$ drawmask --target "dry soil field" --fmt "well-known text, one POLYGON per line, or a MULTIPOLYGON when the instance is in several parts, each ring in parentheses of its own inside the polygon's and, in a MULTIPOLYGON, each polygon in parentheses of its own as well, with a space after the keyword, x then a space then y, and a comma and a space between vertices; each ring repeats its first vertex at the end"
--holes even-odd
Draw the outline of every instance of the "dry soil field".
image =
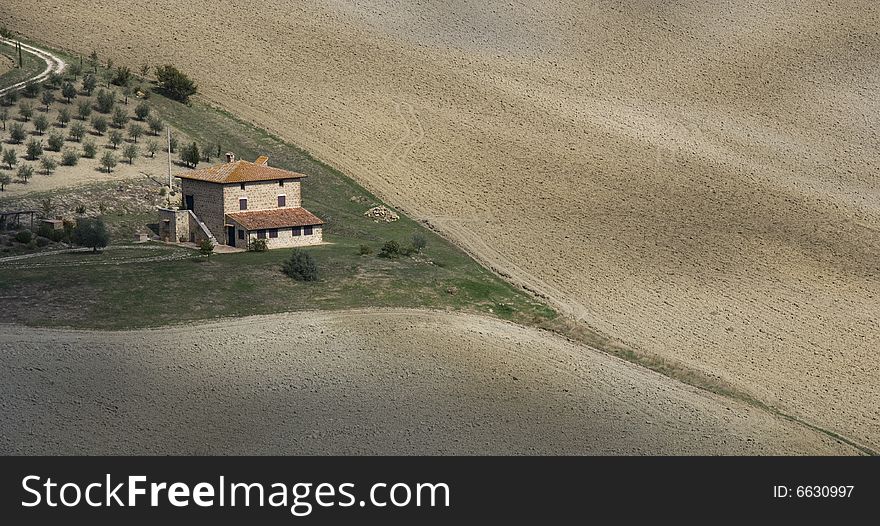
POLYGON ((869 0, 759 2, 752 0, 670 2, 555 0, 549 2, 425 0, 226 1, 10 0, 5 2, 2 23, 51 44, 87 53, 93 49, 124 64, 171 62, 194 74, 207 97, 305 147, 416 216, 426 218, 486 262, 547 295, 573 315, 645 352, 718 376, 770 404, 852 438, 880 448, 880 325, 880 187, 877 183, 880 70, 880 4, 869 0))
POLYGON ((297 314, 238 319, 188 327, 126 332, 63 331, 6 326, 0 332, 0 351, 9 370, 0 388, 0 453, 294 454, 578 453, 733 454, 801 453, 852 454, 855 450, 756 409, 706 393, 602 353, 590 353, 558 337, 488 318, 421 311, 396 310, 297 314))

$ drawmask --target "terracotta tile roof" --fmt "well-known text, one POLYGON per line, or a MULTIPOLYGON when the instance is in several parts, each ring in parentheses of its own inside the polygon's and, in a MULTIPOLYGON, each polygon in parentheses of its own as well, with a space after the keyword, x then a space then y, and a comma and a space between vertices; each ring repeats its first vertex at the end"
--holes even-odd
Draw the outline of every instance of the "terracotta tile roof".
POLYGON ((197 180, 215 183, 231 183, 254 182, 285 179, 300 179, 307 175, 267 166, 268 157, 262 156, 255 163, 241 160, 212 166, 187 172, 176 174, 178 178, 197 180))
POLYGON ((227 213, 226 215, 246 229, 251 230, 277 228, 297 226, 323 225, 323 221, 313 214, 305 209, 301 208, 285 208, 227 213))

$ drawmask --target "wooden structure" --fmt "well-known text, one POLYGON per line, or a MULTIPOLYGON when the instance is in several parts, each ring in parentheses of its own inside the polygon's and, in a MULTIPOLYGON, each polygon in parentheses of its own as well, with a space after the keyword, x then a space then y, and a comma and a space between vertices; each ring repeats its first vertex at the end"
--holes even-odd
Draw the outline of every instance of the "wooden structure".
POLYGON ((38 211, 34 210, 20 210, 16 211, 0 211, 0 231, 4 230, 8 230, 22 226, 21 220, 23 216, 28 216, 29 228, 33 230, 35 217, 38 211))

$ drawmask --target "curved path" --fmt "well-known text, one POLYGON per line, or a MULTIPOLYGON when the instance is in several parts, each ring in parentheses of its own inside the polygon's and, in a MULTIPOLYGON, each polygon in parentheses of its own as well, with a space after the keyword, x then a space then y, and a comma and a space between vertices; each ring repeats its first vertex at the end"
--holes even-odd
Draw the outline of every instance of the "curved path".
MULTIPOLYGON (((39 82, 45 80, 53 73, 61 73, 67 65, 62 59, 51 53, 25 43, 21 43, 21 47, 23 51, 42 59, 46 62, 46 68, 38 75, 4 88, 0 88, 0 97, 9 92, 20 89, 26 85, 34 81, 39 82)), ((2 43, 14 46, 17 41, 13 39, 8 39, 0 37, 0 43, 2 43)))
POLYGON ((201 324, 119 332, 50 329, 5 325, 0 333, 0 454, 698 454, 859 454, 855 449, 824 435, 744 404, 717 396, 548 333, 483 316, 420 310, 382 309, 333 312, 305 312, 222 320, 201 324))

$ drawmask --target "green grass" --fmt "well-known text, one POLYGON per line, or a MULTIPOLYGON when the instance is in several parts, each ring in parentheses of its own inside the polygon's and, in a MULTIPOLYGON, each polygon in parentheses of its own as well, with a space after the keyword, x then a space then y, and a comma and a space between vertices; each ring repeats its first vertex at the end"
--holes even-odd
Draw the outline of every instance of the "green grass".
MULTIPOLYGON (((41 59, 24 51, 22 54, 23 62, 23 67, 19 68, 14 68, 0 76, 0 89, 17 83, 38 74, 44 70, 46 66, 45 62, 41 59)), ((14 46, 4 44, 0 44, 0 54, 8 56, 18 65, 18 54, 14 46)))
MULTIPOLYGON (((324 310, 377 307, 404 307, 460 310, 487 314, 525 323, 537 323, 555 318, 556 313, 479 265, 462 250, 406 216, 393 223, 376 223, 362 215, 372 204, 382 202, 351 179, 290 144, 223 111, 197 101, 187 106, 154 93, 147 102, 170 125, 201 145, 209 144, 248 160, 268 154, 271 165, 308 174, 303 183, 303 205, 326 221, 323 238, 330 244, 306 249, 317 259, 322 278, 314 283, 299 283, 285 276, 279 269, 291 251, 282 249, 261 253, 216 254, 207 260, 195 257, 183 260, 142 262, 134 250, 109 250, 102 254, 49 255, 30 260, 32 265, 0 263, 0 290, 12 319, 25 324, 120 329, 225 317, 304 310, 324 310), (406 246, 417 232, 427 239, 427 247, 418 255, 391 260, 376 256, 383 242, 393 239, 406 246), (359 246, 365 244, 374 250, 372 255, 359 255, 359 246), (119 264, 101 264, 127 257, 136 261, 119 264)), ((130 234, 158 220, 158 213, 112 211, 104 216, 117 241, 131 240, 130 234)), ((113 182, 89 186, 93 196, 113 196, 113 182)), ((62 190, 38 195, 62 203, 67 193, 62 190)), ((14 199, 0 198, 0 208, 15 207, 14 199)))

